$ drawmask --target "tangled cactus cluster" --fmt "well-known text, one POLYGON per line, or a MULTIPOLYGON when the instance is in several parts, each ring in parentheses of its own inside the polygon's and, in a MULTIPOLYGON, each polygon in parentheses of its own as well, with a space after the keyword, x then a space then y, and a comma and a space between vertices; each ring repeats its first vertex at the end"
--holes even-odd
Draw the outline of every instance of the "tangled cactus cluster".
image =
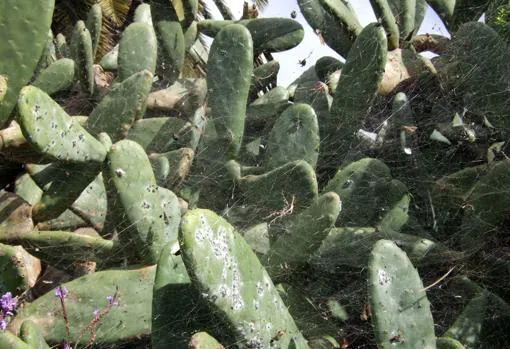
POLYGON ((0 349, 47 348, 51 345, 141 348, 288 348, 504 348, 510 346, 510 256, 509 252, 510 172, 508 141, 510 126, 510 54, 505 31, 492 29, 506 1, 370 0, 378 21, 363 28, 347 0, 297 0, 302 13, 317 34, 346 61, 325 56, 288 87, 277 86, 278 61, 254 65, 254 56, 292 49, 302 41, 305 29, 291 18, 251 18, 239 20, 197 20, 198 0, 155 0, 139 5, 115 48, 94 65, 103 16, 100 4, 91 7, 88 17, 75 23, 71 39, 50 31, 55 0, 5 0, 0 20, 0 85, 0 169, 5 188, 0 192, 0 290, 2 297, 0 349), (182 75, 186 54, 197 44, 199 32, 214 38, 208 57, 206 78, 188 78, 182 75), (417 34, 429 4, 440 16, 453 38, 417 34), (86 96, 92 112, 81 116, 72 105, 75 94, 86 96), (439 55, 431 60, 419 54, 429 50, 439 55), (475 21, 486 11, 489 25, 475 21), (107 296, 106 310, 96 312, 107 296))

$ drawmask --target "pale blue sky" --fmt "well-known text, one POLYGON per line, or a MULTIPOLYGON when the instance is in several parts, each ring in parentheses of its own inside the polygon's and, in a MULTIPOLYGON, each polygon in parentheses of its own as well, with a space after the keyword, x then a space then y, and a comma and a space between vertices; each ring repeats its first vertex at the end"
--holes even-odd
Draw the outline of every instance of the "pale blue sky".
MULTIPOLYGON (((316 60, 323 56, 329 55, 340 58, 337 54, 326 45, 321 45, 319 39, 302 15, 296 0, 270 0, 268 5, 261 14, 265 17, 285 17, 290 18, 291 11, 295 10, 297 14, 296 20, 300 22, 305 28, 305 36, 303 42, 293 49, 280 53, 275 53, 274 56, 280 63, 280 72, 278 76, 278 85, 287 86, 301 74, 305 70, 314 64, 316 60), (307 57, 311 53, 304 68, 297 64, 299 60, 307 57)), ((427 12, 419 33, 434 33, 449 36, 441 21, 432 9, 429 8, 427 12)), ((368 0, 351 0, 351 3, 354 8, 358 18, 362 25, 366 25, 376 20, 368 0)), ((243 0, 231 0, 226 2, 231 6, 234 16, 238 19, 242 14, 243 0)))

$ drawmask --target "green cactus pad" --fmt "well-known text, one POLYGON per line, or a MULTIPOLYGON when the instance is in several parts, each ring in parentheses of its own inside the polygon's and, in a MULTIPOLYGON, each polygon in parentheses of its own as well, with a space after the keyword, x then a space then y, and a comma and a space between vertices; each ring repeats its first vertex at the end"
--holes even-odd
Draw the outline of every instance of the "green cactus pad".
POLYGON ((159 189, 161 204, 164 216, 165 228, 165 235, 168 241, 168 245, 172 248, 174 253, 178 251, 179 247, 177 239, 178 239, 178 232, 181 219, 181 212, 178 197, 170 190, 159 186, 159 189))
POLYGON ((249 175, 241 177, 238 181, 239 186, 247 204, 255 205, 257 208, 257 215, 268 218, 268 217, 286 209, 291 209, 291 213, 296 213, 311 205, 318 196, 318 186, 314 169, 306 162, 302 160, 291 162, 261 175, 249 175))
POLYGON ((112 138, 113 142, 125 138, 129 129, 136 120, 141 119, 144 115, 146 107, 146 101, 152 85, 152 74, 146 70, 133 74, 121 83, 112 87, 92 112, 87 120, 85 127, 90 133, 96 136, 102 132, 106 132, 112 138))
POLYGON ((65 91, 71 88, 74 80, 75 64, 73 60, 67 58, 63 58, 53 63, 47 68, 42 71, 32 85, 41 89, 49 95, 52 95, 58 92, 65 91))
POLYGON ((265 161, 265 167, 268 169, 273 169, 295 160, 303 160, 308 162, 314 169, 317 161, 320 143, 319 128, 316 114, 312 107, 306 104, 299 103, 291 106, 286 109, 277 120, 270 132, 266 146, 265 161))
POLYGON ((466 349, 466 347, 464 346, 458 341, 452 338, 444 337, 438 337, 436 340, 436 344, 438 349, 466 349))
POLYGON ((2 103, 5 96, 6 95, 8 86, 7 81, 7 77, 3 75, 0 75, 0 104, 2 103))
MULTIPOLYGON (((299 7, 305 18, 312 28, 319 30, 320 35, 327 44, 341 56, 346 57, 350 49, 356 38, 356 35, 352 36, 352 34, 346 26, 338 20, 330 11, 325 8, 320 0, 298 0, 299 7)), ((356 26, 361 31, 361 26, 358 22, 356 26)), ((356 18, 352 13, 352 17, 356 18)))
POLYGON ((153 25, 157 36, 158 44, 158 53, 159 59, 158 68, 163 76, 171 82, 175 81, 179 76, 183 67, 185 52, 185 46, 183 30, 170 1, 162 0, 153 0, 150 2, 153 25))
POLYGON ((34 321, 27 320, 22 323, 20 330, 20 338, 28 344, 33 349, 50 349, 49 345, 48 345, 44 339, 42 332, 34 321))
POLYGON ((211 317, 204 306, 199 303, 200 299, 196 290, 194 290, 183 262, 180 256, 173 255, 171 245, 167 245, 162 251, 160 259, 157 266, 153 292, 152 311, 152 333, 151 331, 152 347, 155 349, 162 349, 170 347, 175 348, 187 348, 187 342, 192 333, 205 327, 199 322, 211 317), (192 318, 189 312, 192 308, 192 318))
POLYGON ((94 4, 90 9, 87 16, 86 25, 91 37, 92 49, 92 57, 95 57, 100 39, 102 26, 102 10, 100 4, 94 4))
POLYGON ((245 128, 251 135, 254 131, 267 128, 281 112, 291 105, 289 101, 289 94, 287 89, 281 86, 277 86, 258 98, 248 105, 246 112, 245 128))
POLYGON ((152 28, 153 22, 152 24, 152 19, 150 5, 146 3, 141 3, 143 4, 138 5, 135 11, 134 16, 134 22, 137 22, 149 24, 152 28))
MULTIPOLYGON (((2 39, 0 43, 0 74, 8 83, 9 88, 0 93, 0 97, 4 93, 3 101, 0 105, 0 128, 4 125, 9 118, 18 98, 18 94, 22 87, 26 85, 32 77, 47 41, 47 35, 51 25, 55 0, 36 1, 24 0, 4 0, 2 4, 2 10, 0 16, 0 32, 2 32, 2 39)), ((2 87, 0 82, 0 92, 2 87)))
POLYGON ((0 349, 34 349, 34 347, 30 346, 10 332, 8 331, 1 331, 0 334, 0 349))
MULTIPOLYGON (((326 159, 331 157, 335 159, 345 155, 352 146, 356 133, 361 127, 375 97, 378 86, 382 79, 387 57, 387 41, 385 32, 381 25, 373 23, 365 27, 356 40, 348 56, 334 94, 334 98, 331 108, 331 116, 329 120, 325 120, 326 128, 330 128, 328 136, 321 140, 324 147, 321 151, 326 159)), ((339 162, 334 160, 333 164, 339 162)))
POLYGON ((285 263, 302 263, 306 262, 314 251, 319 248, 323 240, 327 235, 335 223, 338 215, 341 210, 341 202, 339 196, 335 193, 330 192, 322 195, 311 206, 288 222, 283 231, 275 242, 271 247, 266 259, 270 265, 275 266, 285 263))
POLYGON ((65 111, 53 100, 47 94, 35 87, 28 86, 22 89, 18 103, 18 108, 19 112, 18 121, 22 129, 23 134, 27 140, 35 149, 43 154, 51 160, 55 160, 79 162, 93 161, 102 163, 106 156, 106 150, 102 144, 85 131, 75 119, 69 117, 65 111))
POLYGON ((156 117, 139 120, 133 124, 127 135, 127 139, 133 140, 142 146, 147 153, 163 153, 179 149, 183 147, 191 147, 198 142, 199 134, 192 124, 180 118, 172 117, 156 117))
POLYGON ((20 197, 31 205, 35 204, 39 201, 41 197, 43 192, 27 172, 16 179, 15 186, 15 193, 20 197))
POLYGON ((333 57, 329 56, 323 56, 316 61, 315 67, 315 71, 318 78, 321 82, 327 83, 329 78, 330 74, 342 69, 344 65, 344 63, 333 57))
POLYGON ((101 169, 98 164, 82 163, 56 163, 51 165, 55 175, 48 187, 44 189, 40 201, 33 206, 32 215, 35 222, 43 221, 55 218, 60 215, 73 204, 83 191, 94 179, 100 173, 101 169), (81 175, 76 175, 77 172, 81 175))
POLYGON ((363 27, 360 24, 355 14, 352 10, 347 4, 342 1, 328 0, 319 0, 320 4, 322 5, 325 10, 334 16, 334 20, 340 25, 344 34, 345 35, 352 39, 356 39, 356 38, 360 33, 363 27))
POLYGON ((84 219, 91 226, 98 231, 102 231, 105 220, 107 204, 106 199, 106 192, 102 173, 100 173, 82 192, 80 196, 75 201, 69 209, 74 212, 84 219))
POLYGON ((20 294, 25 291, 34 286, 41 270, 41 266, 40 261, 30 255, 20 246, 11 246, 0 243, 0 293, 10 292, 13 294, 20 294))
POLYGON ((391 51, 395 49, 399 48, 400 33, 396 18, 390 6, 390 0, 370 0, 371 6, 375 13, 377 18, 381 21, 384 28, 387 33, 388 45, 388 49, 391 51))
POLYGON ((245 26, 249 31, 253 40, 253 48, 256 53, 265 51, 274 52, 278 52, 288 50, 298 45, 304 39, 304 29, 300 23, 291 19, 283 18, 256 18, 237 21, 223 20, 203 20, 198 22, 198 28, 199 32, 212 37, 216 37, 220 30, 231 24, 235 23, 245 26))
POLYGON ((62 231, 32 231, 27 232, 3 234, 0 238, 0 242, 21 245, 30 253, 38 258, 57 266, 65 266, 74 261, 88 261, 90 260, 100 262, 115 250, 118 250, 118 243, 113 241, 91 236, 62 231))
POLYGON ((478 180, 470 191, 470 195, 464 203, 470 205, 464 215, 462 223, 462 237, 461 239, 463 247, 467 249, 476 249, 484 246, 484 242, 489 243, 498 231, 497 227, 503 226, 506 218, 510 209, 510 163, 505 161, 494 162, 487 174, 478 180))
MULTIPOLYGON (((417 0, 388 0, 389 6, 399 27, 400 35, 400 40, 404 41, 408 41, 415 32, 415 23, 417 0)), ((416 28, 416 32, 417 30, 420 28, 416 28)))
POLYGON ((187 28, 195 18, 196 14, 197 14, 199 1, 197 0, 171 0, 172 5, 179 20, 183 28, 187 28))
POLYGON ((250 87, 250 100, 256 98, 258 91, 267 89, 271 83, 276 82, 277 75, 280 69, 280 65, 278 61, 274 60, 254 68, 251 82, 250 87))
POLYGON ((235 158, 240 149, 244 130, 246 106, 253 68, 253 47, 249 31, 243 26, 237 24, 226 27, 219 32, 211 46, 207 68, 208 68, 207 82, 208 90, 208 105, 211 109, 210 117, 214 125, 217 136, 215 142, 227 160, 235 158))
POLYGON ((62 33, 58 33, 54 40, 55 42, 55 47, 57 56, 59 59, 64 58, 70 58, 69 45, 68 47, 67 41, 65 37, 62 33))
MULTIPOLYGON (((90 275, 84 276, 62 285, 69 293, 65 300, 67 312, 72 326, 70 327, 71 335, 69 340, 66 335, 65 323, 63 318, 61 305, 53 290, 40 297, 23 308, 13 320, 12 325, 13 330, 17 332, 24 321, 30 320, 37 324, 47 341, 53 343, 61 343, 68 340, 75 345, 80 333, 93 319, 95 310, 102 310, 108 303, 106 297, 114 295, 117 289, 118 306, 113 306, 108 314, 104 315, 97 327, 94 345, 120 343, 138 337, 151 335, 151 314, 152 292, 156 266, 151 266, 139 269, 99 271, 90 275)), ((87 331, 81 340, 78 347, 84 346, 88 341, 90 333, 87 331)))
POLYGON ((114 71, 118 69, 118 60, 119 44, 115 45, 112 50, 105 54, 102 58, 100 62, 101 67, 105 70, 108 71, 114 71))
POLYGON ((362 268, 367 265, 371 251, 376 242, 383 239, 393 241, 399 245, 408 255, 411 261, 417 265, 426 265, 441 264, 448 260, 453 261, 460 259, 465 256, 461 253, 449 250, 443 245, 439 243, 421 236, 390 232, 382 232, 370 227, 361 228, 353 227, 342 227, 332 229, 322 243, 313 258, 313 264, 327 270, 348 266, 358 268, 362 268))
POLYGON ((434 332, 434 323, 430 309, 430 304, 427 298, 423 284, 418 274, 405 253, 396 246, 392 241, 379 240, 372 250, 368 266, 369 270, 369 279, 368 288, 372 317, 378 348, 405 348, 414 349, 418 348, 429 349, 436 349, 436 338, 434 332))
POLYGON ((470 22, 461 26, 454 36, 445 54, 441 55, 440 62, 444 65, 440 75, 449 90, 464 97, 464 106, 474 113, 485 116, 496 129, 510 130, 510 91, 507 86, 510 78, 510 53, 504 40, 490 27, 484 23, 470 22), (478 68, 472 71, 473 66, 478 68))
POLYGON ((165 234, 164 216, 157 184, 148 158, 142 147, 135 142, 128 140, 122 140, 113 145, 108 155, 107 184, 110 188, 111 195, 115 197, 113 205, 119 228, 123 232, 119 238, 127 245, 133 242, 138 254, 146 263, 153 264, 157 263, 161 249, 170 239, 165 234))
POLYGON ((94 91, 94 82, 95 84, 93 65, 93 51, 91 35, 84 22, 80 20, 75 25, 73 32, 71 46, 71 55, 75 62, 76 71, 75 76, 79 80, 83 90, 90 95, 92 95, 94 91))
POLYGON ((327 184, 323 190, 325 192, 331 191, 336 193, 341 197, 343 208, 338 220, 338 225, 343 226, 364 226, 373 224, 378 208, 377 202, 378 192, 383 184, 388 183, 391 179, 390 169, 381 160, 370 158, 365 158, 351 163, 340 169, 336 174, 327 184))
POLYGON ((181 250, 184 262, 193 282, 216 313, 220 312, 233 331, 237 341, 242 347, 267 348, 274 346, 288 349, 292 340, 295 348, 308 348, 306 341, 301 335, 268 275, 249 246, 233 227, 212 211, 196 209, 188 212, 183 218, 180 235, 181 250), (276 335, 283 330, 283 336, 276 335))
POLYGON ((164 153, 153 153, 149 155, 149 159, 151 162, 158 185, 167 188, 175 189, 180 186, 188 175, 195 155, 193 149, 189 148, 180 148, 180 149, 164 153))
POLYGON ((198 37, 198 25, 197 21, 193 21, 187 29, 183 32, 185 45, 185 51, 188 52, 195 43, 198 37))
POLYGON ((157 52, 157 42, 155 32, 151 25, 144 23, 136 22, 129 25, 124 31, 119 44, 118 65, 118 76, 120 81, 124 81, 134 74, 146 70, 154 74, 156 68, 157 52))
POLYGON ((206 332, 198 332, 194 334, 193 335, 190 340, 188 346, 191 349, 224 349, 224 347, 213 337, 206 332))

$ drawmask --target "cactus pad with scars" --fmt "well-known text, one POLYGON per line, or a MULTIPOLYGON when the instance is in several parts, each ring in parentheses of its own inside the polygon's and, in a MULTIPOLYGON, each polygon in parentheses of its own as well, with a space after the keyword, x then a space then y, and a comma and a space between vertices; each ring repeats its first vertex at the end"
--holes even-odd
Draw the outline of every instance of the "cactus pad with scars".
POLYGON ((372 250, 368 266, 369 270, 369 300, 372 313, 372 318, 378 347, 383 349, 396 347, 413 349, 417 348, 430 349, 436 349, 436 340, 434 332, 434 323, 430 309, 430 304, 427 298, 423 284, 416 270, 409 260, 406 254, 392 242, 387 240, 379 240, 372 250))
POLYGON ((112 87, 92 112, 86 122, 85 127, 90 133, 96 136, 101 132, 107 132, 114 142, 125 137, 135 120, 141 119, 144 115, 146 107, 146 101, 152 85, 152 75, 147 69, 130 76, 119 84, 112 87))
MULTIPOLYGON (((3 0, 0 15, 0 32, 2 32, 2 39, 0 43, 0 75, 6 79, 9 85, 0 104, 0 127, 4 125, 9 118, 17 100, 19 91, 31 79, 46 44, 47 33, 50 29, 54 7, 55 0, 34 1, 28 0, 3 0)), ((0 82, 0 97, 2 94, 2 87, 0 82)))
POLYGON ((69 116, 55 101, 45 93, 37 88, 32 86, 27 86, 21 91, 18 103, 18 107, 19 113, 18 120, 25 138, 34 148, 52 160, 80 162, 92 161, 97 162, 103 162, 106 156, 106 150, 102 144, 83 129, 77 121, 69 116))
MULTIPOLYGON (((94 311, 105 307, 107 303, 106 296, 113 296, 118 288, 118 306, 113 306, 109 312, 103 316, 96 330, 95 344, 112 344, 128 340, 140 336, 150 335, 151 327, 151 312, 152 292, 156 266, 151 266, 138 269, 100 271, 74 280, 62 285, 70 292, 65 300, 67 312, 72 325, 70 338, 67 338, 61 305, 53 290, 40 297, 23 308, 12 321, 12 329, 17 332, 24 321, 30 320, 38 325, 47 341, 61 343, 68 340, 72 343, 76 343, 81 330, 87 326, 94 317, 94 311)), ((79 347, 84 346, 89 338, 88 330, 81 339, 79 347)))
POLYGON ((119 44, 118 71, 119 80, 123 81, 136 73, 146 70, 154 74, 156 68, 157 52, 157 42, 154 30, 151 25, 144 23, 135 23, 129 25, 125 30, 119 44))
POLYGON ((306 104, 297 103, 287 108, 280 116, 275 123, 268 137, 265 162, 265 166, 269 169, 278 167, 295 160, 303 160, 307 162, 315 168, 317 161, 320 143, 318 122, 317 117, 313 108, 306 104))
POLYGON ((233 227, 213 212, 208 210, 195 209, 187 213, 183 218, 180 239, 182 256, 187 269, 194 283, 215 312, 219 312, 232 329, 238 343, 244 348, 289 348, 292 340, 295 348, 308 348, 305 340, 297 328, 267 273, 249 246, 233 227), (277 337, 280 332, 285 333, 277 337))
POLYGON ((170 240, 165 234, 164 216, 158 187, 148 158, 142 147, 135 142, 128 140, 122 140, 113 145, 108 155, 107 181, 111 195, 115 196, 113 207, 119 228, 123 233, 119 238, 129 245, 132 241, 140 257, 149 264, 157 263, 161 248, 170 240))
POLYGON ((249 31, 243 26, 237 24, 228 26, 221 30, 216 37, 211 47, 207 68, 208 68, 207 83, 209 94, 208 105, 211 109, 210 116, 218 137, 214 141, 228 159, 235 158, 240 149, 244 131, 246 107, 253 67, 253 45, 249 31))

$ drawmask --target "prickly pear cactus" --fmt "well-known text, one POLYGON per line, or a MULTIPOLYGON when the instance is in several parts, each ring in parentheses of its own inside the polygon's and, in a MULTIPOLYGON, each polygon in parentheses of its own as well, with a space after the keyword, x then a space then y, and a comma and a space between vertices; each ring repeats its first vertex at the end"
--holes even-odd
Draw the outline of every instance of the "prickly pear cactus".
POLYGON ((238 342, 244 348, 308 348, 306 341, 300 333, 280 297, 269 276, 242 237, 228 223, 211 211, 198 209, 187 212, 183 219, 180 238, 183 259, 193 281, 212 308, 220 312, 234 332, 238 342))
POLYGON ((436 348, 436 339, 434 333, 434 324, 430 310, 430 304, 427 298, 423 284, 416 270, 408 259, 407 255, 392 242, 387 240, 380 240, 375 245, 370 256, 369 267, 369 297, 377 343, 380 348, 392 348, 396 346, 403 348, 436 348))

